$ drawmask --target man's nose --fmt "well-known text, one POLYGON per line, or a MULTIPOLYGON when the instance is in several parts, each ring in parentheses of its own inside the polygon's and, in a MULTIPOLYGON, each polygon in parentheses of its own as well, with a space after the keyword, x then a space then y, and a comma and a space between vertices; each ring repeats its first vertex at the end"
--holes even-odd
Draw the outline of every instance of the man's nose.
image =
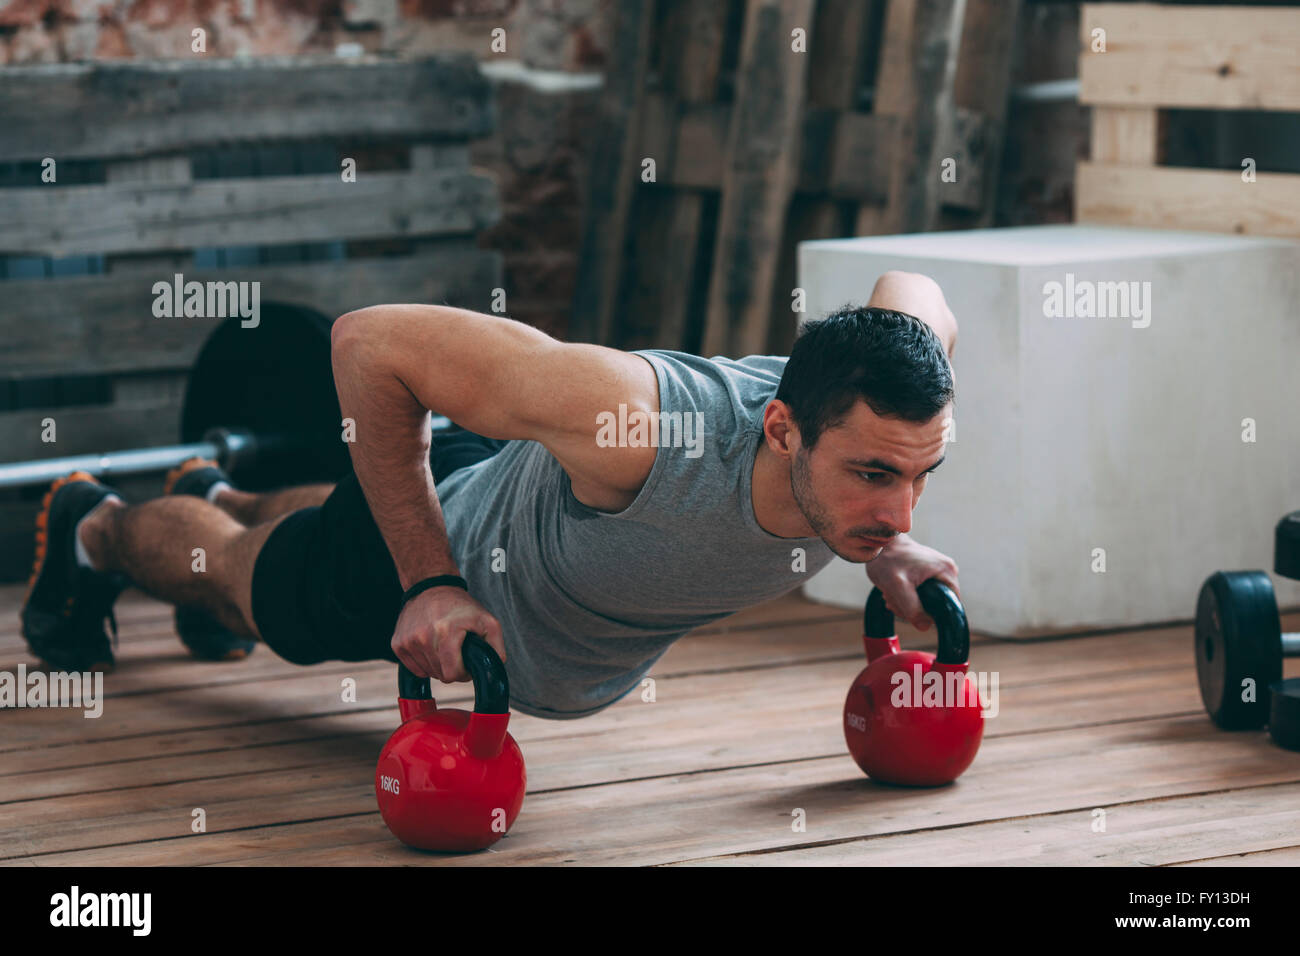
POLYGON ((896 535, 910 532, 912 508, 914 501, 911 487, 904 485, 889 496, 874 512, 873 518, 880 527, 889 527, 896 535))

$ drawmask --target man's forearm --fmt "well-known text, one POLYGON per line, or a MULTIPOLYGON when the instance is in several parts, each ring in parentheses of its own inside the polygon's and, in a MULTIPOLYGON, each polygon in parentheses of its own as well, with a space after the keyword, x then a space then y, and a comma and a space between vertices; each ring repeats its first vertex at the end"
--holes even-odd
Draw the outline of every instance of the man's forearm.
POLYGON ((342 416, 354 420, 356 440, 349 446, 353 467, 376 523, 392 555, 403 589, 433 574, 460 574, 452 553, 429 465, 431 435, 429 413, 395 374, 387 358, 394 350, 385 345, 383 324, 371 323, 362 328, 357 323, 340 320, 335 326, 332 344, 332 363, 342 416))
POLYGON ((867 307, 883 308, 905 313, 916 317, 929 324, 943 344, 951 360, 957 337, 957 324, 938 284, 931 278, 922 274, 897 271, 889 271, 879 277, 867 307))

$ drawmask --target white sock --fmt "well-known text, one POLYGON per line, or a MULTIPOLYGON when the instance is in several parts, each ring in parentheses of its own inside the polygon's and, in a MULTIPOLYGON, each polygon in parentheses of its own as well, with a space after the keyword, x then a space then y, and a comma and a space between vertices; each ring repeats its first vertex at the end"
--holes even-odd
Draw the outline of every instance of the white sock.
POLYGON ((95 514, 106 502, 115 501, 122 504, 122 499, 116 495, 108 495, 77 522, 74 532, 75 552, 76 561, 78 565, 98 571, 92 562, 88 553, 82 541, 81 533, 83 524, 85 520, 95 514))
POLYGON ((232 487, 228 482, 222 481, 216 481, 205 494, 205 501, 215 504, 218 493, 223 490, 232 489, 232 487))

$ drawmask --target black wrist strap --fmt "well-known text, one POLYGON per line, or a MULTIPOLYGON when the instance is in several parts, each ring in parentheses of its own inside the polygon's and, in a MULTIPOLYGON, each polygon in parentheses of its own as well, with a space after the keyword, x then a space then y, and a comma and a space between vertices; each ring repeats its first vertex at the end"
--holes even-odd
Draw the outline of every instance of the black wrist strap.
POLYGON ((403 596, 403 606, 413 598, 423 592, 434 587, 445 586, 455 586, 467 591, 468 589, 466 581, 461 577, 454 575, 440 575, 421 580, 406 590, 403 596))

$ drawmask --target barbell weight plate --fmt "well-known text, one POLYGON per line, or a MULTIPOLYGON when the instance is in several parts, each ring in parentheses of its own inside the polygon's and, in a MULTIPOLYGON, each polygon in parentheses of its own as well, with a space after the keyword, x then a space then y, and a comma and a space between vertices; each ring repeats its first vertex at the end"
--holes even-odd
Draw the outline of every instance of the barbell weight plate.
POLYGON ((1217 726, 1228 730, 1259 728, 1267 724, 1269 713, 1269 685, 1281 678, 1282 663, 1280 618, 1270 578, 1264 571, 1215 572, 1206 580, 1198 596, 1194 633, 1196 662, 1201 695, 1208 714, 1217 726), (1243 683, 1248 677, 1254 680, 1254 700, 1243 700, 1243 683))
POLYGON ((1269 732, 1276 743, 1287 749, 1300 751, 1300 677, 1274 682, 1270 687, 1270 705, 1269 732))
POLYGON ((1274 571, 1278 574, 1294 580, 1300 580, 1300 510, 1284 516, 1275 528, 1275 552, 1274 571))
POLYGON ((246 328, 238 316, 227 319, 213 331, 199 353, 188 380, 181 415, 182 441, 200 441, 212 428, 245 428, 260 438, 274 436, 287 439, 290 447, 257 456, 257 461, 233 475, 243 489, 260 490, 299 483, 336 481, 349 471, 348 445, 343 442, 340 410, 333 381, 330 354, 330 319, 306 308, 270 302, 262 307, 258 325, 246 328))

